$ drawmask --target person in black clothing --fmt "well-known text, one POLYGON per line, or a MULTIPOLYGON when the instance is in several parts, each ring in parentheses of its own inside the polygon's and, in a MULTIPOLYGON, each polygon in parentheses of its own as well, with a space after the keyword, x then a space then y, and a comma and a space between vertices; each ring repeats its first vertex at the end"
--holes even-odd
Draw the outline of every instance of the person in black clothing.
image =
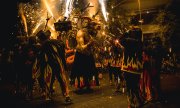
POLYGON ((139 108, 143 103, 139 93, 139 86, 140 76, 143 70, 142 57, 142 31, 138 26, 132 25, 129 30, 125 33, 123 38, 121 40, 121 44, 123 45, 124 49, 124 56, 123 61, 122 70, 124 73, 124 77, 126 81, 127 94, 129 107, 135 108, 139 108))
POLYGON ((13 50, 14 48, 14 55, 13 62, 14 60, 13 65, 13 69, 16 75, 15 79, 16 78, 15 82, 16 82, 15 86, 16 84, 16 89, 15 91, 16 95, 20 96, 21 95, 23 94, 23 90, 22 88, 24 84, 24 66, 25 68, 24 59, 25 59, 23 55, 23 51, 25 46, 26 46, 25 41, 24 39, 18 37, 17 40, 17 44, 15 44, 13 50))
POLYGON ((154 91, 153 98, 156 100, 160 100, 164 97, 163 96, 160 83, 161 83, 160 80, 160 76, 162 64, 162 60, 164 56, 165 58, 165 53, 166 55, 164 48, 163 48, 161 39, 158 37, 153 41, 155 41, 154 45, 155 47, 153 49, 152 57, 155 61, 154 66, 155 72, 156 70, 155 76, 154 74, 152 81, 153 79, 152 83, 154 87, 153 86, 155 93, 154 91))
POLYGON ((56 77, 59 83, 61 88, 62 94, 65 98, 65 102, 67 103, 71 103, 73 101, 70 99, 68 83, 66 73, 66 67, 64 43, 59 41, 55 39, 50 39, 50 35, 51 35, 50 31, 45 31, 47 32, 41 31, 40 30, 37 35, 40 41, 41 45, 40 55, 39 58, 40 70, 41 74, 40 77, 41 77, 44 84, 44 89, 45 87, 47 99, 51 98, 50 97, 51 91, 56 77))
POLYGON ((34 63, 36 58, 39 51, 39 48, 36 41, 36 37, 34 36, 32 36, 28 38, 28 43, 24 46, 23 53, 22 57, 24 58, 23 60, 24 66, 23 75, 24 75, 23 79, 25 80, 23 80, 25 84, 26 88, 26 97, 27 95, 26 99, 28 99, 32 98, 32 94, 33 84, 34 80, 33 82, 32 72, 33 64, 34 63))

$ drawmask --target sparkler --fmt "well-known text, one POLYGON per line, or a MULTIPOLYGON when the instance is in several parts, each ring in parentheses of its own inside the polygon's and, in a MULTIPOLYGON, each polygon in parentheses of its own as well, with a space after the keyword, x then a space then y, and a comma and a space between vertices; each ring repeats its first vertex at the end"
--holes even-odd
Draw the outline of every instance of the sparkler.
POLYGON ((46 30, 47 25, 49 20, 50 20, 51 17, 48 17, 48 13, 47 11, 47 15, 46 24, 44 30, 46 30))

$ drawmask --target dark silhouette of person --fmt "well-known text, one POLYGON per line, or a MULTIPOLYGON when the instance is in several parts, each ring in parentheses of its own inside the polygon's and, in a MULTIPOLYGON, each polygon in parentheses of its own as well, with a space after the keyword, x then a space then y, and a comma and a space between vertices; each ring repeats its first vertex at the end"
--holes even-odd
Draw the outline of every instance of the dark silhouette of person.
POLYGON ((26 89, 26 97, 27 95, 26 99, 32 99, 32 95, 33 83, 34 82, 33 79, 32 75, 33 73, 32 74, 33 63, 34 63, 36 58, 39 51, 39 48, 37 44, 36 38, 35 36, 31 36, 29 37, 28 38, 28 43, 24 46, 23 51, 23 55, 21 56, 25 59, 23 59, 24 67, 24 71, 23 69, 24 76, 23 78, 25 83, 26 89))
POLYGON ((65 98, 65 102, 67 103, 71 103, 72 101, 70 98, 69 93, 68 80, 67 82, 66 68, 65 53, 64 44, 58 40, 54 39, 50 39, 51 34, 50 31, 45 31, 47 32, 41 31, 37 33, 37 35, 39 39, 41 44, 41 48, 39 58, 40 70, 41 74, 40 76, 44 85, 45 90, 46 92, 46 96, 48 100, 49 99, 51 93, 50 92, 52 89, 55 78, 57 78, 57 79, 59 83, 61 88, 62 94, 65 98))
POLYGON ((127 94, 129 107, 133 107, 131 108, 137 107, 137 108, 141 106, 142 104, 142 100, 139 93, 139 84, 140 76, 142 72, 143 67, 142 62, 142 31, 138 26, 132 25, 129 30, 125 33, 123 38, 121 40, 121 44, 123 45, 124 49, 124 56, 123 61, 122 70, 124 73, 124 77, 126 81, 127 94))
POLYGON ((162 62, 162 59, 165 55, 165 51, 162 45, 161 41, 159 37, 155 37, 157 38, 153 38, 151 43, 146 42, 145 44, 144 42, 143 57, 143 70, 142 77, 140 83, 142 97, 143 97, 145 101, 162 101, 163 97, 164 98, 162 94, 160 82, 160 74, 162 62))

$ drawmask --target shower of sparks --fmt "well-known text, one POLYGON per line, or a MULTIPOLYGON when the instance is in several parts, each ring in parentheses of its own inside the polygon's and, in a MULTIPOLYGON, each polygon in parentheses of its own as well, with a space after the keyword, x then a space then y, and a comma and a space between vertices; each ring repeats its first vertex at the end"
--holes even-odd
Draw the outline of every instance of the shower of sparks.
POLYGON ((49 5, 48 0, 43 0, 44 3, 48 11, 51 15, 53 18, 54 16, 49 5))
MULTIPOLYGON (((31 36, 32 35, 36 35, 37 32, 44 29, 47 22, 47 27, 46 31, 48 28, 51 32, 51 37, 55 38, 58 36, 57 32, 54 27, 54 23, 60 20, 61 22, 65 16, 66 17, 70 20, 74 20, 73 17, 73 12, 75 7, 73 7, 74 1, 75 0, 34 0, 28 3, 19 3, 19 15, 23 24, 24 30, 23 28, 24 32, 25 32, 31 36), (48 18, 48 23, 47 21, 48 18), (48 16, 47 14, 48 12, 48 16)), ((101 9, 104 17, 107 22, 107 19, 105 5, 105 1, 103 0, 86 0, 87 3, 90 3, 90 6, 85 16, 87 15, 90 17, 97 13, 98 10, 101 9), (101 7, 98 6, 101 5, 101 7)), ((96 19, 96 20, 99 19, 98 22, 101 18, 97 14, 96 19)))
MULTIPOLYGON (((23 19, 22 15, 26 18, 27 23, 26 26, 28 25, 28 28, 24 31, 29 31, 30 33, 28 34, 33 35, 35 35, 39 30, 43 30, 43 29, 45 26, 47 20, 47 13, 49 13, 49 15, 48 17, 52 17, 48 22, 48 30, 49 28, 53 37, 54 35, 54 39, 57 36, 55 32, 56 32, 53 24, 57 21, 56 20, 55 18, 60 18, 58 17, 62 16, 61 11, 59 8, 59 6, 63 5, 63 0, 38 0, 28 3, 24 4, 20 5, 22 4, 20 2, 19 7, 21 6, 23 8, 19 8, 19 13, 21 13, 21 16, 23 19), (22 14, 22 13, 23 12, 25 13, 22 14)), ((24 19, 21 20, 24 22, 24 19)))
POLYGON ((66 8, 64 16, 68 18, 71 13, 73 9, 73 4, 74 0, 67 0, 66 3, 66 8))
POLYGON ((107 17, 106 7, 105 4, 105 0, 99 0, 100 6, 101 4, 101 9, 106 22, 107 22, 108 18, 107 17))
POLYGON ((37 29, 39 28, 42 23, 37 23, 37 25, 33 28, 32 33, 32 34, 36 33, 37 29))
MULTIPOLYGON (((40 8, 38 7, 40 7, 40 3, 39 2, 35 2, 34 5, 30 4, 31 3, 23 4, 20 3, 19 6, 21 5, 22 8, 24 12, 24 16, 26 17, 26 21, 28 26, 27 30, 31 32, 30 35, 33 35, 35 32, 36 34, 36 32, 41 25, 42 24, 45 22, 45 18, 42 17, 42 16, 45 11, 40 8)), ((21 9, 19 9, 19 14, 21 11, 21 9)))
POLYGON ((24 14, 23 8, 23 4, 20 4, 19 7, 19 13, 22 19, 22 23, 23 23, 26 34, 28 37, 28 31, 26 18, 24 14))

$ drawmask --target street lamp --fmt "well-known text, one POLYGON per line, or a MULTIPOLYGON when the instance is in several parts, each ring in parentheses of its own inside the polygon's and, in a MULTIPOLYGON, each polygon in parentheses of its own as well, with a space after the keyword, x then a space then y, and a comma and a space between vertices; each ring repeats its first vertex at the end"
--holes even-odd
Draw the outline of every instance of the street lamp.
MULTIPOLYGON (((143 21, 141 17, 141 2, 142 1, 138 0, 139 13, 140 17, 139 19, 140 25, 141 30, 142 29, 142 25, 143 21)), ((143 33, 142 34, 142 42, 144 40, 143 33)))
POLYGON ((138 5, 139 9, 140 19, 141 21, 141 4, 140 0, 138 0, 138 5))

